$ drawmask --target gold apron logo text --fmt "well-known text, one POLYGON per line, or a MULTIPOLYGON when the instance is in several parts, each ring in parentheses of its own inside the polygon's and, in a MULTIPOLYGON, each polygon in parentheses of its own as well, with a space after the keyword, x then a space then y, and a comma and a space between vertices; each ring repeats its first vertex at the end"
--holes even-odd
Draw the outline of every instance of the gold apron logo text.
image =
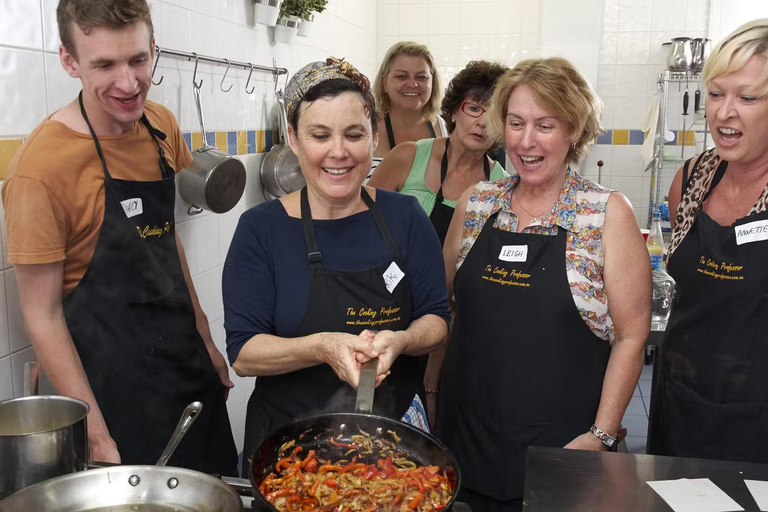
POLYGON ((139 226, 136 227, 140 237, 143 239, 152 238, 156 238, 160 239, 166 234, 172 233, 173 223, 171 222, 165 222, 164 226, 162 227, 155 225, 151 227, 147 225, 148 226, 143 227, 139 226))
POLYGON ((699 262, 699 267, 696 271, 715 279, 722 280, 744 280, 743 271, 744 267, 740 265, 735 265, 731 263, 727 263, 723 262, 719 263, 712 259, 701 256, 699 262))
POLYGON ((383 307, 378 311, 371 308, 364 307, 357 309, 349 307, 346 311, 347 318, 346 325, 353 325, 375 327, 391 323, 400 321, 399 313, 401 309, 400 307, 383 307), (352 319, 351 317, 357 317, 352 319))
POLYGON ((531 283, 526 281, 530 280, 531 274, 514 270, 510 270, 497 266, 486 265, 485 271, 486 275, 482 275, 481 278, 488 281, 504 286, 511 286, 530 287, 531 283))

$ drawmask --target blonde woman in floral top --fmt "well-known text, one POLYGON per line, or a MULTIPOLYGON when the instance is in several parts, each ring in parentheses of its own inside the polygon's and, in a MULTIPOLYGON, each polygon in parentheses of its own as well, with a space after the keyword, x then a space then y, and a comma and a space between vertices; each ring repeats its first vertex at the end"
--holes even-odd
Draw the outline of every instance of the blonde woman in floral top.
POLYGON ((493 182, 483 182, 461 195, 444 247, 449 295, 453 297, 453 333, 446 354, 433 356, 424 382, 427 389, 438 393, 437 432, 458 458, 464 478, 459 499, 484 512, 520 510, 522 500, 526 451, 530 444, 602 451, 615 444, 622 418, 640 374, 644 344, 650 328, 650 261, 628 199, 582 177, 568 167, 581 159, 600 131, 600 103, 583 77, 566 60, 552 59, 523 61, 501 79, 492 98, 489 124, 504 136, 508 157, 519 174, 493 182))

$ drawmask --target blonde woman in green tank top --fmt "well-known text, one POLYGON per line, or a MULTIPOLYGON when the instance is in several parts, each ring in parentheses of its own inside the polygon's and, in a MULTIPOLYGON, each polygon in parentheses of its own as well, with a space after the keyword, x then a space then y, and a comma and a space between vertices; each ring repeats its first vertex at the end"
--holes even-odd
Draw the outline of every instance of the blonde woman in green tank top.
POLYGON ((443 242, 457 199, 468 188, 481 181, 491 181, 508 176, 499 162, 493 162, 486 154, 498 141, 486 131, 486 111, 496 83, 508 68, 502 65, 486 61, 472 61, 451 80, 442 103, 441 115, 446 122, 451 133, 449 137, 424 139, 417 142, 403 142, 390 151, 375 171, 368 184, 373 187, 402 192, 416 197, 434 225, 439 238, 443 242))

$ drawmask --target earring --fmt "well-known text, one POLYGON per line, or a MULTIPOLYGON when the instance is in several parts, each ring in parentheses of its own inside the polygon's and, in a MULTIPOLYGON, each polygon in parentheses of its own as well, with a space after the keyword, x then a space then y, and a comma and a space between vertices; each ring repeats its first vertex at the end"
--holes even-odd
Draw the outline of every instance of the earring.
POLYGON ((576 149, 576 144, 575 142, 571 144, 571 148, 574 149, 576 149))

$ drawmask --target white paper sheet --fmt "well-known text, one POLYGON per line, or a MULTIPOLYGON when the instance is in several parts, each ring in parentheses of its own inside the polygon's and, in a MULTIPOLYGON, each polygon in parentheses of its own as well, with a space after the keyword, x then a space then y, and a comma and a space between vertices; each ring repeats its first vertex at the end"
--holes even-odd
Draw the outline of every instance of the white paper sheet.
POLYGON ((761 511, 768 511, 768 482, 764 481, 744 480, 745 483, 761 511))
POLYGON ((711 481, 708 477, 700 479, 684 479, 647 482, 675 512, 730 512, 743 511, 744 509, 711 481))

